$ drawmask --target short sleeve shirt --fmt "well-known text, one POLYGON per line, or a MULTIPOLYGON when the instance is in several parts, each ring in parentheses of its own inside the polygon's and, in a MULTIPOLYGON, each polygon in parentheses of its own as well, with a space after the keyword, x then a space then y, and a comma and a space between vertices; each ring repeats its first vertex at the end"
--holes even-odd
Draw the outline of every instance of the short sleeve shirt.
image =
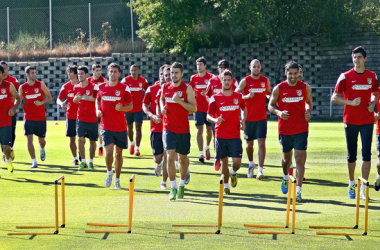
POLYGON ((143 91, 146 91, 149 86, 148 81, 144 78, 140 76, 139 76, 137 80, 133 80, 132 76, 129 76, 124 78, 121 82, 129 86, 132 95, 133 103, 133 109, 126 113, 133 113, 137 112, 142 111, 143 91))
MULTIPOLYGON (((96 113, 95 102, 89 101, 83 99, 79 101, 78 106, 77 119, 83 122, 92 123, 97 122, 98 120, 96 113)), ((95 83, 88 82, 87 86, 83 87, 82 87, 80 83, 75 85, 74 88, 74 92, 76 96, 78 94, 90 96, 94 98, 96 98, 98 89, 98 85, 94 84, 95 83)))
POLYGON ((192 76, 189 85, 191 85, 193 88, 195 92, 196 103, 197 111, 206 112, 207 112, 208 107, 208 103, 206 97, 201 94, 204 91, 206 91, 209 81, 214 75, 208 72, 206 72, 206 74, 202 77, 199 76, 199 73, 192 76))
POLYGON ((78 104, 73 102, 73 99, 75 95, 74 90, 74 85, 69 81, 62 86, 59 94, 58 99, 63 101, 66 97, 67 99, 66 119, 77 119, 78 104))

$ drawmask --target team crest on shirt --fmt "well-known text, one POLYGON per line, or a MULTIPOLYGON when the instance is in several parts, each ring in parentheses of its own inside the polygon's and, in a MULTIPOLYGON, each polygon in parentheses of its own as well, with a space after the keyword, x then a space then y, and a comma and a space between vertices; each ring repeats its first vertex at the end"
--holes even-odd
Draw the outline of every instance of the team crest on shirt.
POLYGON ((234 101, 234 104, 238 104, 238 99, 234 99, 233 103, 234 101))
POLYGON ((116 96, 120 96, 120 91, 118 90, 116 90, 115 93, 116 96))
POLYGON ((139 83, 139 87, 142 87, 142 83, 139 83))
POLYGON ((302 90, 297 90, 297 95, 300 96, 302 95, 302 90))
POLYGON ((179 97, 182 97, 182 91, 178 91, 177 93, 179 97))
POLYGON ((36 88, 34 89, 35 93, 38 93, 40 91, 38 90, 40 89, 36 88))
POLYGON ((90 95, 90 90, 86 90, 86 95, 90 95))
POLYGON ((372 78, 367 78, 367 80, 368 84, 372 84, 372 78))
POLYGON ((209 82, 210 81, 206 79, 204 82, 207 86, 209 82))
POLYGON ((6 89, 1 89, 1 93, 4 94, 6 93, 6 89))
POLYGON ((265 83, 263 81, 261 84, 261 87, 265 87, 265 83))

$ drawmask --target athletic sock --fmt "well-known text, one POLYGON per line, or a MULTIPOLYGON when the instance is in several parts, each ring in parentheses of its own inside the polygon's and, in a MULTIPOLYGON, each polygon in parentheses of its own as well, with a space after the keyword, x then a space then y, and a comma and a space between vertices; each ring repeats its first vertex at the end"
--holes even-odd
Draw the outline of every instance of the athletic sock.
POLYGON ((35 164, 33 163, 37 164, 37 161, 35 157, 33 160, 32 158, 32 163, 35 164))
POLYGON ((112 175, 113 174, 113 170, 109 171, 107 168, 107 175, 112 175))
POLYGON ((235 169, 231 168, 230 173, 232 175, 236 175, 236 171, 233 170, 235 169))
POLYGON ((301 192, 301 188, 302 189, 300 186, 296 186, 296 192, 301 192))
POLYGON ((175 165, 178 165, 178 161, 175 161, 175 165))
POLYGON ((100 143, 98 143, 98 148, 102 148, 104 146, 100 143))
POLYGON ((249 161, 249 167, 255 166, 254 165, 254 161, 249 161))
POLYGON ((200 156, 204 156, 204 152, 203 151, 199 151, 200 156))
POLYGON ((130 145, 133 146, 135 145, 135 142, 134 141, 130 141, 130 145))
POLYGON ((209 145, 206 145, 205 148, 205 150, 209 150, 209 145))
POLYGON ((172 180, 174 181, 170 181, 171 187, 171 188, 175 188, 176 190, 177 187, 176 180, 172 180))
POLYGON ((380 178, 380 174, 378 173, 377 172, 377 177, 380 178))
POLYGON ((11 151, 13 151, 13 147, 11 147, 11 151))
POLYGON ((365 190, 366 189, 366 185, 363 183, 362 183, 360 188, 361 190, 365 190))
POLYGON ((161 185, 162 184, 166 185, 166 181, 161 181, 161 185))
POLYGON ((180 179, 179 184, 179 186, 183 186, 181 187, 185 186, 185 180, 180 179))
POLYGON ((286 174, 288 175, 283 174, 283 179, 287 181, 289 180, 289 174, 286 174))
POLYGON ((72 157, 75 159, 73 160, 78 160, 78 158, 76 157, 72 157))
POLYGON ((93 159, 89 159, 89 163, 93 163, 93 159))
POLYGON ((355 180, 351 180, 353 181, 349 180, 349 186, 354 186, 355 184, 355 180))
POLYGON ((5 162, 8 163, 12 162, 11 161, 11 159, 5 158, 5 162))
POLYGON ((258 171, 261 172, 263 172, 263 167, 258 167, 258 171))
POLYGON ((292 163, 289 168, 294 168, 292 163))
POLYGON ((115 176, 114 181, 117 182, 115 181, 120 181, 120 178, 116 178, 115 176))
POLYGON ((139 146, 136 146, 136 150, 139 150, 139 146))
POLYGON ((226 188, 230 189, 229 183, 227 182, 228 183, 224 183, 224 188, 226 188))
POLYGON ((85 163, 86 163, 86 159, 83 159, 82 157, 82 162, 85 163))

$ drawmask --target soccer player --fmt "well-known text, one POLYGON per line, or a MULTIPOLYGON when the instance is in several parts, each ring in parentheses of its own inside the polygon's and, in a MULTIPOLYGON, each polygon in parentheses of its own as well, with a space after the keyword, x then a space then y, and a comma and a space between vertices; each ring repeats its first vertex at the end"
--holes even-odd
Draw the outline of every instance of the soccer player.
MULTIPOLYGON (((18 90, 20 85, 17 79, 14 77, 8 74, 8 69, 7 64, 5 61, 1 61, 0 64, 4 69, 3 78, 3 80, 10 82, 13 84, 16 90, 17 92, 18 90)), ((15 140, 15 134, 17 119, 16 112, 15 110, 15 114, 12 117, 12 142, 10 146, 11 146, 11 160, 13 161, 15 157, 13 147, 15 140)), ((2 160, 6 161, 5 160, 5 155, 3 152, 3 156, 2 160)), ((14 101, 12 98, 12 103, 14 103, 14 101)))
MULTIPOLYGON (((362 144, 362 177, 368 181, 371 165, 371 149, 374 118, 374 108, 378 100, 378 80, 375 73, 366 69, 365 64, 367 59, 366 52, 363 47, 359 46, 354 49, 351 54, 354 67, 350 70, 341 74, 337 81, 331 100, 334 103, 344 105, 343 121, 345 125, 346 142, 348 151, 347 161, 349 178, 348 195, 348 199, 354 199, 356 195, 355 192, 355 171, 357 156, 357 146, 358 134, 360 133, 362 144)), ((365 200, 365 186, 364 183, 361 187, 360 197, 365 200)))
POLYGON ((268 106, 269 111, 279 117, 278 125, 279 141, 282 147, 283 157, 282 163, 283 171, 283 179, 281 185, 281 189, 284 194, 288 193, 289 173, 289 169, 292 159, 292 151, 294 148, 294 154, 296 162, 296 180, 297 184, 296 189, 296 200, 301 201, 302 199, 301 192, 307 154, 306 153, 308 137, 308 122, 311 117, 312 103, 311 88, 307 83, 297 80, 299 72, 299 66, 295 61, 290 61, 285 64, 285 72, 287 79, 274 87, 268 106))
POLYGON ((206 144, 205 148, 206 154, 206 160, 210 160, 210 151, 209 146, 212 138, 212 134, 211 123, 207 121, 207 115, 208 103, 205 96, 205 92, 208 85, 209 81, 214 75, 206 71, 207 64, 204 57, 201 57, 196 60, 196 65, 198 73, 191 76, 190 83, 195 92, 196 103, 197 107, 197 112, 194 113, 195 126, 197 127, 197 141, 199 152, 199 161, 203 163, 205 158, 203 147, 203 130, 205 124, 206 126, 206 144))
POLYGON ((183 199, 184 195, 184 191, 185 181, 189 164, 189 160, 187 156, 190 152, 190 131, 188 118, 189 112, 196 112, 196 103, 193 88, 183 81, 182 82, 183 72, 183 65, 178 62, 174 62, 171 66, 171 77, 172 81, 164 84, 161 90, 160 106, 163 117, 163 140, 165 149, 167 154, 168 170, 171 186, 171 191, 169 195, 169 200, 175 200, 177 195, 176 171, 175 166, 175 159, 176 153, 178 153, 181 166, 180 171, 180 179, 178 191, 178 199, 183 199))
POLYGON ((216 154, 215 158, 221 162, 222 172, 224 175, 224 194, 230 194, 229 177, 229 173, 231 173, 231 186, 236 187, 238 181, 237 178, 237 172, 241 166, 242 150, 242 142, 240 138, 240 130, 245 130, 245 121, 247 114, 247 110, 241 94, 232 91, 233 78, 232 74, 229 70, 225 70, 221 75, 223 84, 222 91, 216 94, 211 97, 207 114, 207 118, 210 122, 215 123, 215 148, 216 154), (230 172, 228 168, 228 157, 232 157, 232 166, 230 172), (240 110, 244 111, 243 112, 242 120, 240 122, 240 110))
POLYGON ((136 154, 134 155, 139 157, 140 153, 139 148, 142 136, 141 130, 143 119, 142 103, 143 99, 143 92, 146 91, 149 86, 148 82, 144 77, 139 76, 140 71, 139 66, 135 64, 130 67, 130 76, 125 77, 121 82, 129 86, 132 95, 133 103, 133 109, 126 113, 126 118, 128 126, 128 135, 131 143, 130 150, 130 155, 136 154), (136 151, 134 150, 135 144, 133 137, 133 124, 135 121, 136 137, 136 151))
POLYGON ((37 135, 40 146, 40 158, 42 162, 46 159, 45 145, 46 145, 45 135, 46 137, 46 123, 45 104, 49 103, 52 99, 51 93, 49 91, 45 83, 36 79, 37 77, 36 68, 32 66, 26 66, 25 71, 27 78, 27 82, 21 85, 19 89, 19 93, 21 100, 24 98, 25 102, 23 109, 24 109, 24 133, 27 138, 27 145, 29 154, 32 160, 32 164, 30 168, 37 168, 38 166, 35 154, 35 149, 33 143, 33 135, 37 135))
POLYGON ((108 187, 111 185, 113 173, 112 164, 114 163, 115 168, 114 189, 121 189, 120 180, 121 169, 123 164, 123 156, 122 158, 123 149, 128 149, 128 134, 127 130, 128 128, 124 113, 133 109, 132 99, 129 87, 118 81, 121 71, 120 66, 115 63, 111 63, 108 67, 108 71, 109 81, 99 85, 99 90, 97 94, 97 100, 96 104, 97 116, 102 119, 100 125, 106 153, 105 158, 107 173, 105 181, 105 186, 108 187), (115 148, 115 161, 113 161, 113 154, 115 148))
POLYGON ((12 118, 15 114, 16 109, 20 106, 21 100, 19 95, 14 85, 10 82, 2 79, 6 78, 4 76, 5 69, 0 62, 0 141, 4 155, 4 160, 10 173, 13 173, 14 169, 11 160, 12 131, 12 118))
POLYGON ((95 102, 98 89, 98 85, 92 83, 87 80, 88 76, 88 68, 85 66, 79 66, 78 69, 78 77, 79 83, 74 86, 74 91, 75 95, 73 99, 74 103, 78 104, 77 120, 77 127, 78 145, 79 151, 81 158, 81 163, 78 169, 80 171, 86 168, 90 170, 94 170, 93 161, 94 155, 95 157, 96 142, 98 139, 98 119, 96 113, 95 102), (85 137, 89 138, 90 142, 89 157, 89 164, 87 165, 85 153, 85 137))
MULTIPOLYGON (((99 64, 93 64, 91 68, 92 70, 92 74, 94 74, 90 77, 88 79, 89 82, 94 83, 98 85, 102 83, 106 82, 106 78, 101 75, 102 74, 101 69, 102 71, 102 66, 99 64)), ((99 156, 103 156, 103 143, 101 135, 99 138, 98 147, 98 154, 99 156)), ((100 133, 100 126, 99 126, 98 133, 100 133)), ((98 121, 99 125, 100 124, 100 118, 98 121)))
POLYGON ((271 91, 270 88, 270 80, 264 76, 260 75, 261 69, 261 64, 259 60, 255 59, 251 61, 249 68, 251 72, 251 74, 243 79, 235 91, 239 93, 243 93, 243 97, 247 111, 247 118, 245 122, 244 138, 245 138, 247 142, 246 151, 248 156, 249 162, 247 177, 249 178, 253 178, 253 171, 255 167, 253 158, 254 146, 254 140, 257 139, 258 143, 258 169, 256 179, 260 180, 264 178, 263 169, 266 152, 266 144, 265 146, 267 131, 267 110, 265 106, 266 98, 270 98, 271 91))
MULTIPOLYGON (((377 105, 377 113, 375 113, 376 127, 376 147, 378 159, 377 162, 377 172, 376 177, 374 183, 374 188, 377 192, 378 191, 380 190, 380 103, 378 100, 377 105)), ((380 86, 379 89, 380 91, 380 86)))
POLYGON ((70 149, 72 153, 74 161, 73 161, 72 165, 79 165, 77 154, 76 135, 77 135, 76 130, 78 104, 73 102, 74 96, 74 86, 79 83, 78 77, 77 66, 75 65, 69 65, 66 69, 68 75, 69 81, 62 86, 59 95, 57 99, 57 103, 62 109, 66 109, 66 137, 70 137, 70 149), (67 109, 65 108, 67 103, 67 109))
POLYGON ((167 186, 166 182, 168 177, 166 159, 164 152, 162 137, 163 127, 162 121, 162 117, 157 115, 157 107, 159 100, 161 87, 165 83, 164 78, 164 72, 165 66, 161 66, 159 73, 160 77, 160 81, 154 85, 149 87, 148 88, 144 97, 143 104, 143 110, 147 116, 151 119, 151 133, 150 138, 152 151, 153 149, 154 160, 156 164, 155 169, 155 174, 158 178, 161 174, 161 168, 163 170, 162 180, 160 186, 162 190, 166 190, 167 186))

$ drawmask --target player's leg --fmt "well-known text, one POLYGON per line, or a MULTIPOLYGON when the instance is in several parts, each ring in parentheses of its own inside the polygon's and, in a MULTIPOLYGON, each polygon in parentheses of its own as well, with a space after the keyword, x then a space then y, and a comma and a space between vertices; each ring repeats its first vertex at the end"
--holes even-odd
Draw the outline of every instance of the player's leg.
POLYGON ((183 199, 184 197, 184 185, 189 183, 186 183, 188 170, 189 164, 189 160, 187 156, 188 155, 178 154, 179 156, 179 161, 181 166, 180 169, 180 180, 178 186, 178 197, 179 199, 183 199))
POLYGON ((380 135, 376 135, 376 145, 377 155, 378 159, 376 164, 377 166, 377 172, 376 177, 374 183, 374 188, 377 192, 378 191, 380 190, 380 135))
POLYGON ((163 156, 164 159, 163 160, 162 171, 163 169, 162 175, 162 179, 161 184, 160 186, 162 190, 166 190, 167 188, 167 183, 166 185, 168 177, 167 162, 167 155, 164 151, 163 156))
POLYGON ((46 142, 45 138, 46 134, 46 121, 36 121, 38 122, 34 122, 36 126, 35 131, 37 132, 35 133, 38 137, 38 139, 40 147, 40 159, 45 162, 46 156, 45 148, 46 142))
POLYGON ((167 155, 167 169, 170 182, 171 186, 171 191, 169 195, 169 199, 171 200, 175 200, 177 195, 176 171, 175 162, 176 154, 177 142, 173 133, 169 131, 163 131, 162 135, 164 147, 165 150, 167 155))
POLYGON ((134 149, 135 149, 134 135, 133 130, 134 117, 134 113, 125 113, 126 120, 128 125, 128 136, 130 143, 130 155, 133 155, 135 151, 134 149))
POLYGON ((104 182, 105 186, 106 187, 110 187, 112 182, 113 172, 112 166, 113 164, 113 157, 114 147, 114 143, 111 143, 109 138, 104 138, 104 135, 103 137, 104 141, 105 153, 105 160, 107 171, 106 177, 104 182))
POLYGON ((279 141, 282 147, 283 159, 282 159, 283 179, 281 185, 281 189, 284 194, 288 193, 289 173, 289 169, 291 162, 292 157, 293 141, 293 135, 281 135, 280 133, 279 137, 279 141))
MULTIPOLYGON (((101 136, 99 136, 98 147, 98 156, 103 156, 103 141, 101 136)), ((101 130, 100 126, 100 122, 101 120, 99 117, 98 122, 98 134, 100 134, 100 130, 101 130)))
POLYGON ((180 199, 184 198, 184 188, 185 184, 189 184, 190 180, 189 158, 187 156, 190 152, 190 143, 191 137, 190 133, 186 133, 188 134, 175 134, 175 136, 177 143, 176 151, 178 154, 180 165, 181 165, 180 170, 180 178, 178 190, 178 198, 180 199))
POLYGON ((206 154, 206 160, 210 160, 211 159, 210 152, 210 145, 213 135, 211 125, 208 121, 204 124, 206 124, 206 144, 205 148, 206 154), (208 124, 210 125, 207 125, 208 124))
POLYGON ((205 156, 203 150, 203 125, 198 125, 197 127, 196 125, 197 131, 197 143, 199 151, 199 161, 203 163, 204 163, 205 156))
POLYGON ((258 165, 258 169, 256 177, 256 179, 262 180, 264 177, 263 170, 266 153, 266 145, 267 125, 267 120, 265 119, 266 120, 262 120, 257 123, 256 131, 256 135, 258 142, 258 161, 259 161, 258 165))
POLYGON ((30 168, 37 168, 37 161, 35 155, 35 149, 33 144, 34 126, 33 121, 25 120, 24 121, 24 130, 27 141, 27 146, 29 154, 32 160, 32 164, 30 168))
POLYGON ((76 119, 66 119, 66 137, 69 137, 70 139, 69 146, 74 159, 72 165, 79 165, 79 162, 77 157, 77 153, 76 136, 76 119))
POLYGON ((306 150, 300 150, 294 149, 294 153, 296 164, 296 184, 297 182, 296 190, 296 199, 297 201, 301 201, 301 194, 303 181, 303 177, 305 172, 305 165, 307 154, 306 150))
MULTIPOLYGON (((362 145, 362 160, 363 158, 362 167, 362 177, 367 180, 369 181, 369 177, 371 166, 371 150, 373 131, 373 124, 366 124, 360 126, 360 134, 362 145)), ((362 200, 366 200, 365 191, 366 185, 362 182, 360 196, 362 200)))
POLYGON ((247 175, 248 178, 253 178, 253 176, 255 165, 253 157, 254 149, 254 139, 256 139, 256 130, 257 122, 244 121, 246 126, 244 132, 244 138, 246 141, 246 152, 248 157, 249 163, 247 175))
POLYGON ((155 165, 155 174, 158 178, 161 174, 161 171, 163 167, 164 150, 163 145, 162 137, 162 133, 156 132, 151 132, 150 137, 151 146, 153 153, 155 165))
POLYGON ((4 160, 7 165, 8 171, 12 174, 14 170, 11 158, 11 150, 12 136, 11 134, 12 128, 11 126, 7 126, 5 127, 0 127, 0 141, 1 147, 3 151, 4 155, 4 160))
POLYGON ((243 154, 242 142, 240 138, 237 138, 233 139, 229 139, 225 141, 227 146, 228 154, 229 157, 232 157, 232 166, 230 170, 231 184, 232 187, 236 187, 237 183, 237 172, 240 168, 241 164, 242 152, 243 154))
POLYGON ((347 162, 349 178, 348 192, 347 193, 349 199, 353 199, 356 197, 355 186, 355 171, 357 156, 357 143, 359 131, 359 127, 360 126, 356 125, 345 124, 345 132, 348 155, 347 158, 347 162))
POLYGON ((229 169, 228 158, 227 156, 222 158, 218 160, 220 160, 221 170, 221 172, 224 176, 224 193, 226 194, 230 194, 229 177, 229 169))
POLYGON ((85 125, 85 123, 79 120, 77 120, 77 132, 78 148, 79 154, 81 158, 81 162, 79 168, 78 166, 78 170, 82 170, 88 167, 86 162, 85 145, 85 136, 87 136, 85 125))
POLYGON ((114 185, 114 189, 121 189, 120 182, 121 168, 122 170, 123 160, 122 153, 123 149, 117 146, 115 148, 115 163, 114 161, 115 167, 115 174, 114 185))
POLYGON ((16 113, 13 117, 12 115, 12 142, 10 146, 11 148, 11 160, 13 161, 15 158, 14 152, 13 148, 16 137, 16 132, 15 134, 17 122, 17 118, 16 115, 17 117, 16 113))
POLYGON ((140 154, 140 153, 139 149, 142 137, 142 128, 144 113, 143 111, 139 111, 139 112, 134 113, 134 117, 136 133, 136 149, 135 156, 139 156, 140 154))
POLYGON ((87 134, 90 141, 89 154, 89 162, 88 164, 89 170, 94 170, 93 160, 95 156, 96 146, 99 136, 98 131, 98 122, 94 122, 92 123, 87 123, 87 134))

